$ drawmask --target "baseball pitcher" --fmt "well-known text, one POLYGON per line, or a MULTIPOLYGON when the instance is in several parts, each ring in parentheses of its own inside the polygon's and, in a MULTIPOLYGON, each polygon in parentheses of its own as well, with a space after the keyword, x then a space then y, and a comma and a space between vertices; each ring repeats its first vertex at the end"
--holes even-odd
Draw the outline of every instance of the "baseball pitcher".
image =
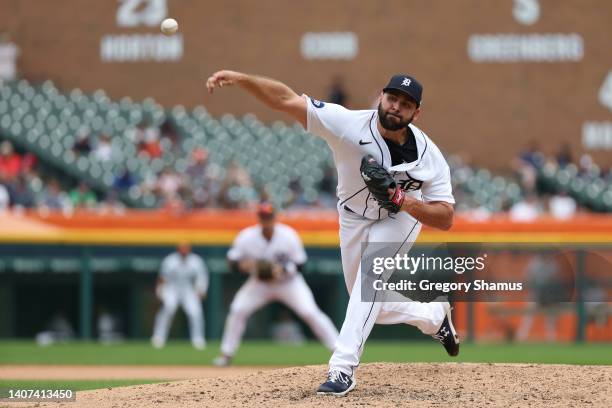
POLYGON ((418 327, 424 334, 431 335, 442 343, 449 355, 454 356, 459 353, 459 339, 451 321, 451 308, 448 302, 379 302, 361 297, 361 247, 379 243, 400 243, 392 252, 401 256, 409 251, 424 224, 447 231, 453 223, 454 208, 449 167, 439 149, 426 134, 412 123, 421 113, 422 86, 413 76, 401 74, 393 76, 381 92, 378 108, 373 110, 349 110, 339 105, 319 101, 304 95, 300 96, 283 83, 267 78, 226 70, 214 73, 207 81, 207 87, 211 94, 216 87, 235 85, 247 91, 271 108, 287 113, 297 120, 310 132, 324 139, 332 150, 338 174, 338 205, 342 264, 346 283, 350 298, 344 322, 329 365, 328 379, 317 389, 320 394, 345 395, 355 387, 355 373, 367 338, 374 324, 408 324, 418 327))

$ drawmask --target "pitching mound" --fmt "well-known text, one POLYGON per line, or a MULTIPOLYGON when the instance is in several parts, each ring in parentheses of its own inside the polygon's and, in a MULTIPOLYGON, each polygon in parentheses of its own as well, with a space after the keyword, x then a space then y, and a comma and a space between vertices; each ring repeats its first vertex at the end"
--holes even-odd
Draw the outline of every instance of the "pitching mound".
POLYGON ((206 378, 159 384, 154 384, 79 392, 76 402, 41 405, 45 406, 113 408, 126 407, 229 407, 345 406, 365 405, 374 406, 408 406, 412 407, 451 406, 465 407, 480 406, 496 407, 521 406, 540 407, 573 406, 612 407, 612 366, 590 366, 511 364, 385 364, 364 364, 359 368, 356 389, 346 397, 317 396, 314 392, 326 373, 326 366, 312 366, 261 371, 218 378, 206 378))

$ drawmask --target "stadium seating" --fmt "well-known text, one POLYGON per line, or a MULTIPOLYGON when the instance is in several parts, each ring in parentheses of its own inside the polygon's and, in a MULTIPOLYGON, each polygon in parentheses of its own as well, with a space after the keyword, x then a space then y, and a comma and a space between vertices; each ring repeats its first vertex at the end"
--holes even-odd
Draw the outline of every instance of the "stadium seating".
POLYGON ((506 207, 520 201, 523 197, 523 193, 518 183, 498 175, 492 175, 491 172, 485 169, 478 169, 468 166, 462 165, 458 159, 452 156, 448 160, 451 171, 454 195, 462 195, 461 199, 457 201, 456 210, 459 212, 468 210, 472 208, 484 208, 490 212, 499 212, 507 209, 506 207))
MULTIPOLYGON (((127 168, 138 182, 155 178, 163 169, 171 168, 182 174, 188 167, 190 154, 196 146, 208 149, 210 161, 217 164, 223 173, 231 161, 239 163, 247 170, 256 186, 265 188, 277 205, 285 206, 292 197, 291 183, 299 183, 303 200, 306 204, 316 202, 320 194, 318 186, 324 176, 325 166, 333 166, 331 152, 322 139, 311 136, 298 125, 289 126, 278 121, 269 126, 264 125, 253 115, 249 114, 240 119, 228 114, 214 119, 202 105, 190 111, 179 105, 167 110, 150 97, 138 103, 127 97, 114 102, 100 89, 88 95, 77 88, 62 94, 50 80, 35 86, 23 79, 0 88, 0 127, 2 134, 23 148, 36 154, 45 161, 102 192, 111 190, 116 176, 127 168), (167 121, 172 124, 179 136, 174 145, 166 138, 161 138, 162 156, 155 158, 139 153, 139 147, 132 136, 138 126, 144 122, 159 128, 167 121), (108 134, 111 139, 112 154, 110 160, 101 161, 92 153, 80 156, 73 151, 77 132, 87 128, 91 143, 95 145, 100 134, 108 134)), ((491 212, 500 212, 523 198, 520 184, 485 170, 463 165, 450 156, 449 161, 452 170, 454 190, 463 197, 456 209, 485 208, 491 212)), ((545 191, 553 193, 563 190, 574 196, 579 203, 597 211, 612 211, 612 186, 597 174, 579 174, 575 165, 563 167, 544 166, 538 175, 545 191)), ((135 186, 120 198, 127 204, 134 207, 154 208, 160 205, 160 200, 152 193, 135 186)), ((236 187, 230 193, 235 200, 256 200, 251 189, 236 187)))
MULTIPOLYGON (((232 159, 245 167, 257 185, 264 186, 278 204, 282 205, 290 197, 289 182, 298 179, 307 200, 313 202, 318 198, 316 186, 323 176, 322 164, 332 164, 330 151, 322 140, 310 136, 298 126, 288 127, 279 121, 270 127, 263 126, 252 114, 240 120, 226 114, 218 120, 211 117, 202 106, 188 112, 180 105, 166 111, 151 98, 136 103, 128 97, 114 103, 101 89, 88 96, 77 88, 64 95, 49 80, 38 86, 33 86, 24 80, 4 86, 0 92, 0 127, 4 135, 25 149, 33 152, 49 163, 86 182, 101 191, 109 191, 115 176, 125 167, 140 181, 156 176, 162 169, 170 167, 181 173, 187 169, 189 153, 196 147, 203 146, 209 151, 211 161, 225 168, 232 159), (138 154, 138 147, 128 136, 143 120, 159 127, 167 119, 171 120, 181 137, 178 149, 172 149, 162 141, 163 156, 154 159, 138 154), (112 160, 100 161, 92 154, 79 157, 72 151, 76 133, 82 128, 86 128, 91 132, 90 141, 95 145, 97 134, 111 135, 112 160)), ((130 205, 138 207, 154 207, 159 204, 154 196, 134 188, 121 198, 130 205)))
POLYGON ((580 172, 576 165, 570 164, 564 167, 560 167, 552 163, 547 163, 539 169, 538 175, 541 189, 546 192, 553 193, 564 192, 571 196, 580 204, 595 211, 602 212, 612 212, 612 183, 606 180, 602 177, 600 169, 595 165, 587 172, 580 172))

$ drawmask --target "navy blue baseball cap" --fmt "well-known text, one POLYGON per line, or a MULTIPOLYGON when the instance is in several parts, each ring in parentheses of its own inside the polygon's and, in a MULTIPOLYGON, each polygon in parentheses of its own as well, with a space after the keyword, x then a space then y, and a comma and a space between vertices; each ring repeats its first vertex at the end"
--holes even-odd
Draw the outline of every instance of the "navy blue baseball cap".
POLYGON ((392 90, 397 90, 402 92, 407 95, 416 102, 418 108, 420 106, 422 98, 423 87, 415 78, 409 75, 401 74, 397 74, 392 76, 387 86, 383 89, 383 93, 392 90))

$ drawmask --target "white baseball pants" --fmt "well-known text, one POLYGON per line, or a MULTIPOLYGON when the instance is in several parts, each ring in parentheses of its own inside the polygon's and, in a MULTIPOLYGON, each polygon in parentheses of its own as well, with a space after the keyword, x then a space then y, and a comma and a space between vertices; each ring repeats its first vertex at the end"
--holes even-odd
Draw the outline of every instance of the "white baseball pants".
POLYGON ((188 319, 191 341, 194 346, 199 347, 205 345, 204 336, 204 322, 201 302, 195 290, 180 290, 165 283, 161 290, 161 298, 163 305, 156 315, 153 334, 153 338, 162 345, 165 344, 172 321, 177 308, 180 303, 188 319))
POLYGON ((297 274, 287 280, 269 283, 261 281, 254 277, 250 277, 237 293, 231 304, 229 314, 226 320, 221 346, 222 355, 230 356, 234 355, 240 344, 249 316, 263 306, 274 301, 280 301, 290 308, 302 319, 307 323, 313 332, 328 349, 332 350, 338 336, 338 332, 328 316, 323 313, 317 305, 310 289, 301 274, 297 274))
POLYGON ((418 327, 424 334, 435 334, 444 320, 445 314, 442 302, 425 303, 410 301, 406 298, 406 302, 381 302, 363 301, 360 276, 361 268, 362 243, 366 245, 366 252, 368 243, 385 243, 398 248, 392 248, 390 252, 402 255, 408 252, 420 232, 421 224, 404 211, 389 218, 374 221, 366 219, 341 207, 340 208, 340 243, 343 269, 346 283, 350 298, 345 318, 329 364, 329 369, 336 369, 352 376, 359 363, 365 342, 375 324, 395 324, 404 323, 418 327))

